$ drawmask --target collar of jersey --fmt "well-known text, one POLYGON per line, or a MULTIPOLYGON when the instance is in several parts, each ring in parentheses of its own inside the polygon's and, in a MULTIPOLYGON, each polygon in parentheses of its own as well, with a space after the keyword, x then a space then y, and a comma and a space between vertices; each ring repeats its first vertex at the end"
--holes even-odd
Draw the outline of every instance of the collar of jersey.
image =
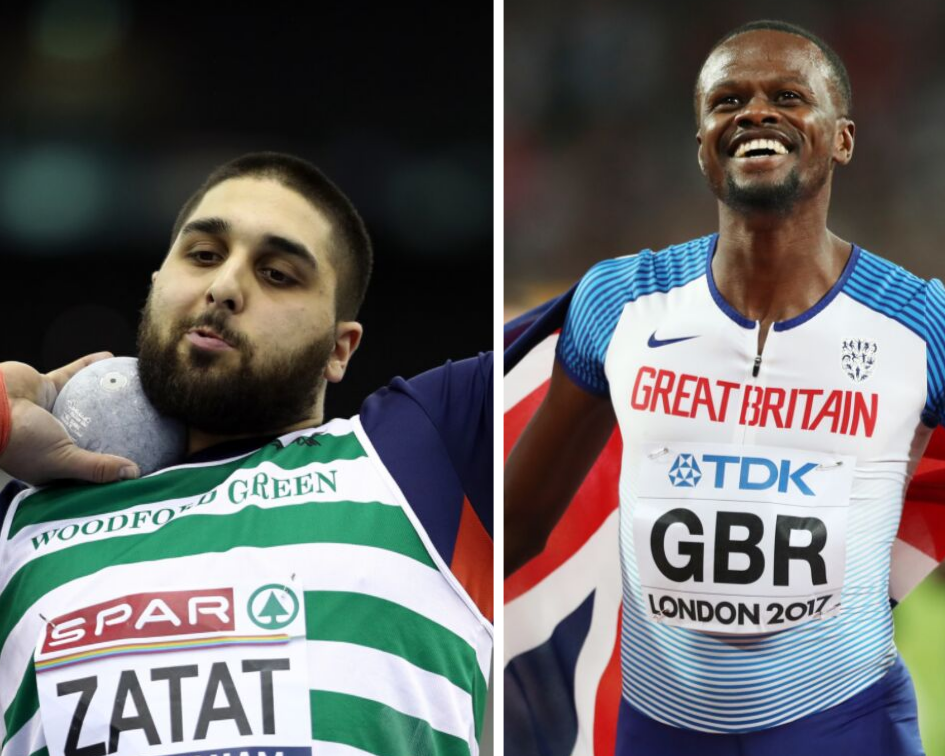
POLYGON ((255 451, 272 442, 282 434, 260 436, 249 438, 245 438, 220 442, 204 449, 186 456, 179 464, 188 464, 210 462, 241 456, 255 451))
MULTIPOLYGON (((833 300, 843 289, 856 266, 861 249, 854 243, 850 256, 841 275, 835 283, 821 299, 807 310, 792 318, 774 323, 772 328, 776 331, 784 331, 798 326, 808 321, 830 304, 833 300)), ((708 286, 713 299, 722 312, 742 328, 754 329, 758 326, 756 321, 748 319, 727 302, 717 287, 713 276, 711 263, 715 252, 718 240, 718 232, 713 237, 706 259, 706 274, 708 286)))

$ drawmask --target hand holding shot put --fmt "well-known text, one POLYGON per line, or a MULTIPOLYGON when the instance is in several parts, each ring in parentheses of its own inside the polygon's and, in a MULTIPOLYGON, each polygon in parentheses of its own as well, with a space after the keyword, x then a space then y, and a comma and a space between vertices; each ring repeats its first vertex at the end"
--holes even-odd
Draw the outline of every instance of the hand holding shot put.
MULTIPOLYGON (((40 485, 57 479, 68 478, 100 483, 139 477, 138 467, 126 458, 87 451, 76 445, 62 424, 51 414, 56 398, 70 378, 84 368, 112 355, 107 352, 100 352, 79 359, 59 369, 43 374, 26 364, 15 362, 0 363, 0 377, 6 388, 6 396, 9 403, 9 415, 6 445, 0 444, 0 469, 31 484, 40 485)), ((0 422, 0 435, 4 430, 0 422)))

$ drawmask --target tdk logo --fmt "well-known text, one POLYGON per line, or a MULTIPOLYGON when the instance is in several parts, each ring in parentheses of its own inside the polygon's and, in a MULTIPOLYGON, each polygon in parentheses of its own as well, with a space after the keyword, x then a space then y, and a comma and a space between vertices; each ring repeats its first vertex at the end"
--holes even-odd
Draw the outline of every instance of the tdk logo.
MULTIPOLYGON (((792 483, 804 496, 815 496, 814 492, 805 480, 805 476, 818 466, 814 463, 806 463, 792 469, 790 460, 774 460, 762 457, 745 457, 711 454, 704 454, 701 458, 702 465, 706 467, 706 474, 716 489, 724 489, 727 479, 731 485, 737 476, 737 487, 741 490, 764 490, 775 488, 781 493, 787 493, 792 483)), ((679 454, 668 472, 671 485, 681 488, 694 488, 703 477, 703 472, 694 454, 679 454)))
POLYGON ((669 472, 669 477, 670 481, 674 487, 684 487, 693 488, 701 480, 702 474, 701 470, 695 459, 695 456, 691 454, 681 454, 678 455, 669 472))

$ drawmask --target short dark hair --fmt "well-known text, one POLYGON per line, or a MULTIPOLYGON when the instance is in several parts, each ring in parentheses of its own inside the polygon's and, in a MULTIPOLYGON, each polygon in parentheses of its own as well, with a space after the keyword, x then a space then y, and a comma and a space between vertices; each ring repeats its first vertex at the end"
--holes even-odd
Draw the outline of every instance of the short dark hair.
MULTIPOLYGON (((770 19, 749 22, 730 31, 716 41, 707 54, 700 69, 700 73, 706 62, 716 49, 731 39, 744 33, 761 30, 777 31, 795 35, 806 39, 816 45, 824 55, 833 75, 837 91, 840 97, 840 107, 842 117, 849 117, 852 111, 852 89, 848 73, 844 64, 836 51, 819 37, 801 26, 783 21, 770 19)), ((695 87, 698 93, 698 79, 695 87)), ((694 101, 698 103, 697 96, 694 101)))
POLYGON ((248 177, 274 180, 301 195, 326 217, 331 226, 333 260, 338 273, 338 284, 336 294, 336 315, 339 320, 354 320, 363 302, 370 277, 373 261, 372 244, 363 220, 346 195, 316 167, 307 161, 291 155, 274 152, 258 152, 244 155, 217 167, 181 208, 171 233, 171 247, 175 243, 183 225, 208 191, 224 181, 235 178, 248 177))

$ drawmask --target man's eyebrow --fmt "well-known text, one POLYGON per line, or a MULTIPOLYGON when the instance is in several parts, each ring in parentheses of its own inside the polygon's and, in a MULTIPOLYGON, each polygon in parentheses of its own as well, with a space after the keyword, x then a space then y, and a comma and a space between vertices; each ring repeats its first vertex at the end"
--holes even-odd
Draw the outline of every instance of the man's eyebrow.
MULTIPOLYGON (((772 80, 768 85, 781 86, 799 86, 806 89, 811 89, 810 83, 802 77, 794 75, 789 75, 772 80)), ((705 91, 708 95, 719 90, 735 88, 741 85, 740 81, 733 79, 728 79, 715 83, 705 91)))
POLYGON ((180 234, 182 236, 192 233, 204 233, 210 235, 221 236, 227 233, 231 230, 231 226, 229 222, 219 217, 211 217, 188 222, 181 230, 180 234))
POLYGON ((318 263, 317 259, 313 253, 309 251, 307 247, 302 244, 277 235, 268 234, 263 237, 263 246, 293 257, 297 258, 314 268, 318 268, 318 263))
MULTIPOLYGON (((299 259, 312 267, 317 268, 318 264, 316 256, 303 244, 275 234, 263 235, 262 246, 267 248, 299 259)), ((201 233, 216 236, 223 236, 232 230, 232 226, 227 220, 217 217, 211 217, 191 221, 184 226, 181 231, 181 236, 193 233, 201 233)))
POLYGON ((706 93, 717 91, 715 90, 730 88, 736 85, 736 81, 732 79, 727 79, 714 83, 704 91, 708 92, 706 93))
POLYGON ((785 87, 793 86, 813 91, 812 83, 807 79, 800 76, 796 76, 792 75, 781 78, 773 82, 775 85, 785 87))

